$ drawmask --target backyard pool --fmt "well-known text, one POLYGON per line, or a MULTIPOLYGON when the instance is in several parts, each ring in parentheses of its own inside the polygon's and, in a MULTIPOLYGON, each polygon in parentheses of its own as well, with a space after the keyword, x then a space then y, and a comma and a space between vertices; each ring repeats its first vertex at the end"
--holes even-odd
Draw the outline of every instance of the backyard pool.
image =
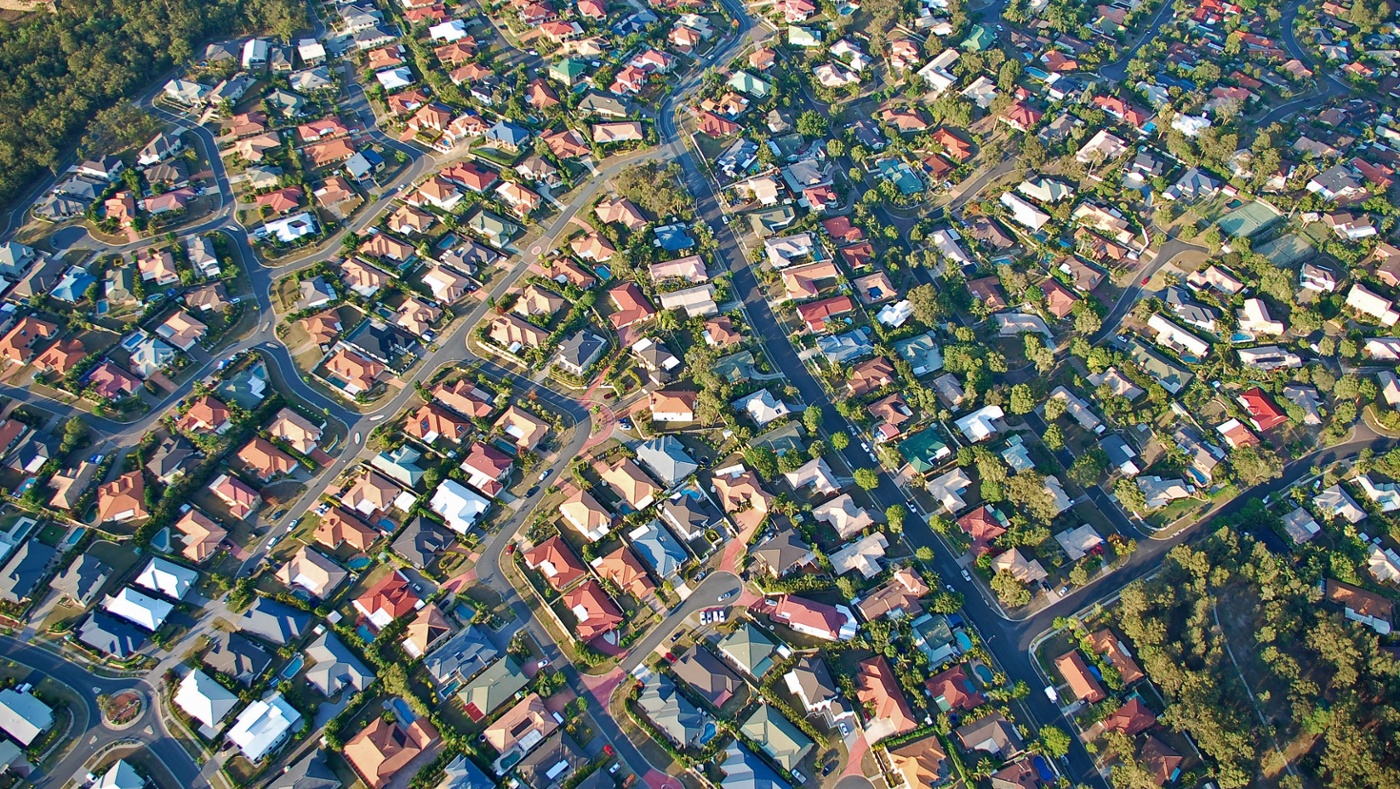
POLYGON ((350 569, 356 571, 361 571, 368 567, 373 562, 368 556, 358 556, 349 560, 347 564, 350 569))
POLYGON ((291 679, 303 668, 305 661, 304 656, 299 654, 282 670, 281 675, 284 679, 291 679))
POLYGON ((366 643, 371 643, 374 641, 375 635, 368 627, 367 625, 361 624, 355 630, 366 643))

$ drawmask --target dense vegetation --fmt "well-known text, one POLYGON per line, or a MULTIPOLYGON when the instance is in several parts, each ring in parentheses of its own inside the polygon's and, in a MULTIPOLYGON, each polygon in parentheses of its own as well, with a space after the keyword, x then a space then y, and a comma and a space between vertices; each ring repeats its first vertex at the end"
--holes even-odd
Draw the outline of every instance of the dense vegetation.
MULTIPOLYGON (((1122 628, 1136 646, 1144 669, 1170 702, 1162 720, 1169 727, 1187 732, 1213 763, 1215 778, 1222 789, 1247 786, 1260 771, 1274 777, 1282 787, 1301 787, 1313 781, 1333 787, 1400 787, 1400 770, 1392 746, 1400 732, 1400 665, 1369 630, 1343 619, 1335 607, 1320 602, 1317 582, 1335 570, 1312 555, 1292 564, 1251 539, 1224 527, 1195 548, 1180 545, 1170 552, 1159 577, 1125 588, 1119 613, 1122 628), (1253 701, 1233 661, 1245 666, 1253 681, 1253 701), (1279 750, 1296 754, 1287 764, 1279 750), (1236 619, 1224 633, 1219 620, 1230 621, 1236 619), (1260 714, 1268 720, 1268 728, 1259 727, 1260 714)), ((1242 519, 1261 526, 1271 518, 1256 505, 1242 519)), ((1131 763, 1117 786, 1130 785, 1131 763)))
POLYGON ((263 30, 286 40, 305 21, 304 5, 294 0, 167 0, 158 4, 131 0, 78 0, 60 3, 54 13, 35 12, 13 25, 0 23, 0 105, 7 110, 0 114, 0 205, 14 199, 20 190, 41 176, 41 168, 54 168, 63 160, 63 152, 78 140, 96 113, 141 90, 171 66, 189 60, 204 41, 223 36, 263 30))

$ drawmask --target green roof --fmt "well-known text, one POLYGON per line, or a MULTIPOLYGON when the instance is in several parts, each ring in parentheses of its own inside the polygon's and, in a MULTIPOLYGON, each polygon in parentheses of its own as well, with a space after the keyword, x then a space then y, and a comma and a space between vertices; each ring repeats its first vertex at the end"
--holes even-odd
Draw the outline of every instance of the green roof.
POLYGON ((741 733, 756 743, 780 766, 789 772, 793 771, 814 746, 812 741, 780 713, 767 704, 761 704, 755 712, 742 724, 741 733))
POLYGON ((991 47, 995 42, 995 36, 990 28, 980 24, 974 26, 966 39, 961 42, 961 46, 965 49, 973 51, 980 51, 991 47))
POLYGON ((917 473, 927 473, 936 468, 936 461, 940 460, 940 455, 946 455, 949 451, 946 444, 932 427, 907 438, 897 446, 900 453, 917 473))
POLYGON ((750 623, 746 622, 740 627, 717 643, 721 652, 730 658, 755 677, 762 678, 772 666, 771 657, 777 649, 775 643, 750 623))
POLYGON ((741 70, 734 73, 728 81, 728 85, 738 91, 757 97, 766 97, 770 90, 769 84, 759 78, 741 70))
POLYGON ((458 693, 458 697, 466 708, 469 716, 478 721, 484 720, 493 711, 508 701, 528 684, 528 679, 521 671, 513 658, 505 657, 488 667, 479 674, 458 693))
POLYGON ((550 65, 550 75, 571 84, 584 75, 587 71, 588 66, 584 61, 573 58, 567 58, 550 65))

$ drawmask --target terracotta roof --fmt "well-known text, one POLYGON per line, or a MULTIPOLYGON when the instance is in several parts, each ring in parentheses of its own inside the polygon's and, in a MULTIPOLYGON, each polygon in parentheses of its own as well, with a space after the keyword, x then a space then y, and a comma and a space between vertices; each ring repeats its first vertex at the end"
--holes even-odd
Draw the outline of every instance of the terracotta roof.
POLYGON ((555 535, 521 554, 528 566, 539 571, 556 591, 561 591, 570 587, 579 580, 587 576, 586 568, 560 536, 555 535))

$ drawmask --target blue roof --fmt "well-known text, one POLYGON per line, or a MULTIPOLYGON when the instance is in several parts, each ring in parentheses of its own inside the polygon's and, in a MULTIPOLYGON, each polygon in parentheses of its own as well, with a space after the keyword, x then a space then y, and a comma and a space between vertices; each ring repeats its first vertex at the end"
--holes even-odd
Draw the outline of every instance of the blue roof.
POLYGON ((487 131, 486 135, 488 139, 514 145, 518 145, 526 141, 530 135, 530 130, 505 120, 501 120, 487 131))
POLYGON ((82 298, 87 290, 96 280, 87 270, 79 267, 74 267, 69 270, 54 288, 51 294, 54 298, 74 304, 82 298))
POLYGON ((669 252, 676 252, 691 248, 695 242, 686 231, 686 227, 681 224, 673 224, 656 228, 655 232, 658 243, 665 250, 669 252))

